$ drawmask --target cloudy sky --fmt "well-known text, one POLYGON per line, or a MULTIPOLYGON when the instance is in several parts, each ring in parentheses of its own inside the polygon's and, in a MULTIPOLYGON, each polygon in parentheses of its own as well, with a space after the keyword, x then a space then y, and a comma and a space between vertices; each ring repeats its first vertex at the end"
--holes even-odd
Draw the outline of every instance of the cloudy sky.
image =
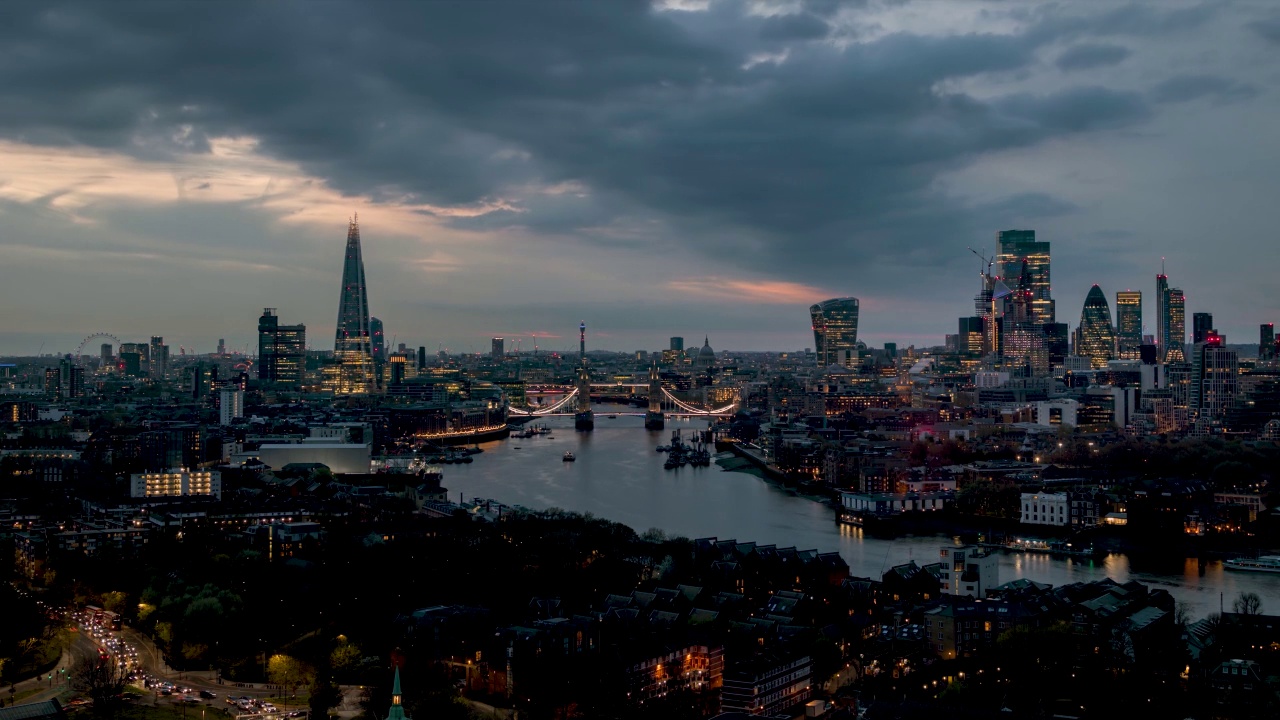
POLYGON ((862 337, 871 343, 936 345, 972 307, 979 263, 966 246, 991 250, 1000 228, 1031 228, 1053 243, 1053 288, 1060 320, 1075 325, 1088 287, 1144 290, 1150 327, 1155 275, 1164 256, 1172 283, 1188 294, 1188 312, 1211 311, 1231 342, 1256 341, 1258 322, 1279 321, 1280 197, 1280 6, 1273 2, 996 2, 881 0, 425 2, 69 3, 18 0, 0 10, 0 353, 68 352, 88 332, 109 331, 127 341, 158 334, 175 348, 252 347, 261 307, 276 307, 284 321, 306 323, 313 347, 331 348, 347 218, 360 213, 372 311, 400 343, 480 351, 495 334, 554 349, 571 347, 579 319, 587 322, 595 348, 657 349, 673 334, 726 349, 796 349, 812 345, 806 306, 829 296, 852 295, 862 299, 862 337))

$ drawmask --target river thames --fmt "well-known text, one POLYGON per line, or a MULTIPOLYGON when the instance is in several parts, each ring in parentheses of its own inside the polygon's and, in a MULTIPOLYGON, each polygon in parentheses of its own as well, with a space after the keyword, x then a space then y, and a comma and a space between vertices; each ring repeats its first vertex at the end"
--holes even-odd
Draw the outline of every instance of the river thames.
MULTIPOLYGON (((485 452, 475 456, 473 464, 444 465, 444 483, 453 499, 480 497, 535 509, 557 508, 587 513, 631 526, 639 533, 651 528, 691 538, 713 537, 841 553, 855 576, 879 578, 887 568, 914 559, 919 565, 937 561, 940 547, 954 543, 948 536, 906 537, 892 540, 864 537, 859 529, 837 524, 831 507, 795 495, 752 474, 726 471, 719 467, 663 469, 664 455, 654 449, 669 440, 672 430, 706 429, 706 420, 668 420, 665 431, 645 431, 642 417, 620 415, 615 419, 606 418, 610 406, 597 406, 596 430, 589 433, 574 432, 572 417, 540 418, 554 433, 527 439, 513 438, 481 444, 485 452), (576 463, 562 460, 565 451, 576 453, 576 463)), ((1238 592, 1253 591, 1263 598, 1264 612, 1280 613, 1280 575, 1226 571, 1218 560, 1207 562, 1202 575, 1196 558, 1112 554, 1098 560, 1058 559, 1040 555, 1001 553, 999 582, 1022 578, 1058 585, 1110 577, 1120 582, 1135 579, 1154 588, 1164 588, 1187 605, 1194 619, 1218 610, 1223 595, 1227 611, 1238 592)), ((632 408, 618 407, 617 412, 633 412, 632 408)))

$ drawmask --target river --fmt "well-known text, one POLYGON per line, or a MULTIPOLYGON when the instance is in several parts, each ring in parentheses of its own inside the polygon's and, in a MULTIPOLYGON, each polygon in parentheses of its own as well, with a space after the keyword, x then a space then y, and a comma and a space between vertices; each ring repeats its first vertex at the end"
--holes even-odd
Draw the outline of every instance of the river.
MULTIPOLYGON (((839 550, 855 576, 879 578, 887 568, 913 559, 921 564, 937 561, 940 547, 954 543, 950 537, 908 537, 892 540, 864 537, 859 529, 835 523, 833 510, 744 472, 728 472, 718 467, 663 469, 665 455, 654 450, 657 445, 666 444, 673 429, 705 429, 706 420, 668 420, 665 431, 645 431, 642 417, 606 418, 608 406, 597 406, 596 429, 589 433, 574 432, 571 416, 538 420, 554 430, 551 435, 525 439, 512 438, 481 444, 485 452, 475 456, 472 464, 444 465, 444 483, 453 498, 488 498, 533 509, 557 507, 625 523, 639 532, 652 528, 691 538, 714 537, 824 551, 839 550), (562 461, 565 451, 575 452, 576 462, 562 461)), ((1058 585, 1110 577, 1122 583, 1134 579, 1153 587, 1164 588, 1187 605, 1194 619, 1218 610, 1221 599, 1229 611, 1232 599, 1241 591, 1253 591, 1263 598, 1265 612, 1280 613, 1280 575, 1226 571, 1219 561, 1208 562, 1202 575, 1196 558, 1112 554, 1097 560, 1059 559, 1038 555, 1006 553, 1000 557, 1000 583, 1020 578, 1058 585)), ((618 412, 634 412, 632 408, 618 407, 618 412)))

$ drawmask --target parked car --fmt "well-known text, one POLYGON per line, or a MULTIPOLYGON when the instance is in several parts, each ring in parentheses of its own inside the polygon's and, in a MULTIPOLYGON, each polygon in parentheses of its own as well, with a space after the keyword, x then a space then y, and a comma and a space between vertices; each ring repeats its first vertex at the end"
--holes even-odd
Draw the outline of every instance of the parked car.
POLYGON ((216 698, 216 693, 208 690, 199 690, 199 697, 203 699, 212 699, 216 698))

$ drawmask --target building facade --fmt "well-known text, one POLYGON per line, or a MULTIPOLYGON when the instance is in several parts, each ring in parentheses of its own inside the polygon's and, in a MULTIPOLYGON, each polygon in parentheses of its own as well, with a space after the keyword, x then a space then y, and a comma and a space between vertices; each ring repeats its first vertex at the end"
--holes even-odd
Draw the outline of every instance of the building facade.
POLYGON ((726 672, 721 693, 721 711, 726 712, 735 711, 753 715, 775 716, 808 700, 811 694, 812 660, 806 655, 794 659, 763 656, 751 659, 726 672))
POLYGON ((1108 361, 1114 358, 1116 344, 1114 331, 1111 322, 1111 316, 1105 295, 1095 283, 1088 293, 1082 311, 1080 324, 1077 329, 1075 355, 1088 358, 1093 369, 1101 369, 1106 367, 1108 361))
POLYGON ((210 496, 220 501, 222 492, 220 472, 212 470, 198 470, 183 468, 173 468, 162 471, 131 474, 130 493, 131 497, 152 499, 175 498, 198 496, 210 496))
POLYGON ((1071 504, 1067 493, 1021 493, 1021 500, 1022 509, 1021 520, 1022 524, 1034 524, 1058 526, 1065 526, 1070 524, 1071 518, 1071 504))
POLYGON ((969 596, 980 599, 986 596, 987 591, 998 586, 998 560, 994 554, 984 549, 974 546, 944 547, 940 549, 940 579, 943 593, 959 596, 969 596))
POLYGON ((810 306, 811 323, 815 339, 816 363, 818 367, 827 367, 833 365, 851 366, 856 364, 858 359, 857 334, 859 314, 859 302, 856 297, 833 298, 810 306))
POLYGON ((374 390, 374 363, 366 280, 362 257, 358 218, 353 218, 349 224, 343 269, 342 284, 335 339, 336 372, 326 379, 326 388, 337 394, 367 394, 374 390))
POLYGON ((1204 341, 1193 346, 1189 406, 1199 419, 1214 422, 1223 419, 1227 411, 1234 406, 1239 390, 1239 363, 1237 353, 1225 347, 1223 337, 1211 332, 1204 341))
POLYGON ((1142 292, 1127 290, 1116 292, 1116 336, 1117 350, 1116 355, 1119 359, 1130 360, 1140 359, 1140 348, 1142 344, 1142 292))
POLYGON ((259 380, 295 388, 301 387, 305 379, 306 361, 306 325, 280 325, 275 308, 264 308, 258 327, 259 338, 258 375, 259 380))
POLYGON ((1056 322, 1055 304, 1051 297, 1050 268, 1051 255, 1049 241, 1036 241, 1035 230, 1005 230, 997 233, 998 253, 996 259, 1001 277, 1009 288, 1022 284, 1029 290, 1030 317, 1032 322, 1037 325, 1056 322))

